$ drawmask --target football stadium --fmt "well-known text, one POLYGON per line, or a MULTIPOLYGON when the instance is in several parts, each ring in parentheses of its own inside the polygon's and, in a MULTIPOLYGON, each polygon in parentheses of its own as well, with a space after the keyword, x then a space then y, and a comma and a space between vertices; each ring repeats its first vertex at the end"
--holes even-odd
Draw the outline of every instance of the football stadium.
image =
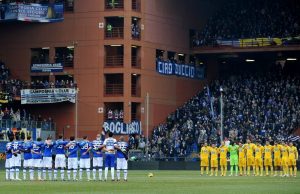
POLYGON ((55 0, 0 0, 0 194, 29 194, 156 193, 188 193, 300 194, 299 159, 300 143, 300 2, 295 0, 55 0))

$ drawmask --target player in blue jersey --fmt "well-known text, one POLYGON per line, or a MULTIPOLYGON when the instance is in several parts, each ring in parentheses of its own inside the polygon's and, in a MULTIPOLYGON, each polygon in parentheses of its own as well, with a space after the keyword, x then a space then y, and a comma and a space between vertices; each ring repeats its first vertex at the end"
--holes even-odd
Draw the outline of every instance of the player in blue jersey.
MULTIPOLYGON (((43 140, 39 137, 36 142, 35 140, 32 145, 32 151, 31 149, 32 155, 32 164, 35 169, 36 171, 37 169, 38 179, 38 180, 42 180, 41 176, 42 164, 43 155, 42 151, 44 147, 44 143, 40 140, 43 140)), ((34 173, 33 173, 29 176, 32 176, 34 180, 34 173)))
POLYGON ((82 180, 82 173, 83 169, 86 169, 87 176, 87 180, 90 181, 90 155, 89 151, 91 150, 91 145, 87 138, 87 136, 84 136, 82 141, 78 144, 80 149, 80 162, 79 179, 82 180))
POLYGON ((127 161, 125 157, 125 154, 127 154, 128 148, 128 143, 124 141, 124 137, 122 135, 117 143, 119 150, 117 150, 117 181, 121 180, 120 179, 120 171, 123 170, 124 172, 124 181, 127 181, 127 173, 128 165, 127 161))
MULTIPOLYGON (((23 167, 23 180, 26 180, 27 178, 27 168, 28 170, 31 175, 31 171, 33 171, 32 160, 32 152, 31 154, 32 144, 31 137, 29 136, 27 136, 27 138, 22 145, 21 149, 23 153, 24 158, 23 167)), ((31 180, 34 178, 30 176, 30 180, 31 180)))
POLYGON ((45 180, 47 179, 47 175, 46 173, 48 169, 48 172, 49 180, 52 180, 52 151, 54 144, 50 135, 49 138, 48 136, 46 141, 45 139, 44 145, 43 162, 42 160, 43 166, 43 179, 45 180))
POLYGON ((63 140, 63 136, 61 135, 60 135, 58 140, 55 142, 55 146, 54 146, 56 153, 55 162, 54 179, 55 180, 57 180, 57 171, 60 167, 61 171, 61 180, 64 180, 64 168, 66 167, 65 148, 65 147, 68 143, 68 142, 63 140))
POLYGON ((114 181, 114 177, 115 163, 115 152, 117 148, 118 148, 116 139, 113 138, 113 134, 114 133, 110 132, 108 134, 109 137, 105 139, 103 145, 104 145, 105 157, 105 181, 107 181, 108 170, 109 166, 111 170, 111 177, 112 181, 114 181))
POLYGON ((98 169, 99 175, 99 180, 102 181, 102 173, 103 161, 103 157, 101 149, 103 148, 103 141, 101 139, 101 135, 99 134, 97 134, 96 140, 92 141, 92 145, 93 159, 93 179, 96 180, 96 174, 98 169))
POLYGON ((11 179, 14 180, 22 180, 20 179, 19 178, 19 173, 21 165, 21 152, 20 148, 21 148, 23 141, 22 143, 19 139, 19 135, 15 135, 16 139, 12 144, 12 150, 11 148, 12 154, 12 166, 13 168, 11 170, 11 179), (16 175, 14 178, 14 174, 16 174, 16 175))
POLYGON ((14 138, 13 136, 9 136, 9 141, 6 145, 6 151, 5 149, 6 159, 5 165, 6 173, 6 180, 11 180, 13 177, 10 176, 10 172, 12 167, 12 155, 11 148, 12 150, 12 145, 14 138))
POLYGON ((70 142, 66 145, 68 152, 68 170, 67 172, 68 176, 68 180, 71 180, 71 170, 73 170, 73 179, 74 181, 77 180, 78 161, 78 150, 79 148, 74 136, 71 136, 70 138, 70 142))
POLYGON ((103 140, 102 142, 100 134, 97 134, 96 140, 92 141, 92 149, 91 149, 93 153, 93 180, 96 180, 96 173, 98 169, 99 175, 99 179, 101 182, 102 178, 102 173, 103 161, 103 157, 101 149, 103 148, 103 140))

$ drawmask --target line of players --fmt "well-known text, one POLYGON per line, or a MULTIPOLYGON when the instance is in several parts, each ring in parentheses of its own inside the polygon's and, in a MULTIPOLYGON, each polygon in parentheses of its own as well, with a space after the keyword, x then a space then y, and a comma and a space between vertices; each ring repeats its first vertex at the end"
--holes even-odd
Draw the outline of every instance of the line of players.
POLYGON ((86 135, 84 136, 82 141, 75 141, 74 136, 70 137, 70 141, 65 141, 61 135, 58 140, 54 141, 49 137, 43 143, 41 138, 37 138, 37 141, 31 141, 31 137, 27 137, 27 140, 19 141, 19 136, 16 136, 15 141, 13 136, 9 138, 9 141, 6 146, 6 160, 5 164, 6 172, 6 180, 22 180, 19 178, 19 174, 21 167, 21 154, 23 154, 23 180, 27 180, 27 172, 29 172, 29 180, 35 180, 34 174, 37 170, 37 180, 47 180, 47 171, 48 173, 48 180, 57 180, 58 171, 60 168, 60 176, 61 180, 65 180, 65 169, 67 166, 67 180, 78 180, 77 177, 78 167, 79 165, 79 181, 82 180, 82 176, 83 170, 86 170, 87 180, 91 180, 90 175, 91 159, 92 157, 92 164, 93 180, 97 180, 97 173, 98 175, 98 180, 102 180, 103 157, 105 154, 105 168, 104 181, 107 181, 108 169, 111 168, 111 178, 114 182, 115 160, 116 156, 117 165, 117 181, 120 181, 120 173, 123 169, 124 181, 127 181, 127 169, 128 167, 126 154, 128 150, 128 145, 123 136, 120 137, 118 142, 113 138, 113 134, 110 132, 103 143, 98 133, 96 140, 89 142, 86 135), (54 169, 52 169, 53 164, 52 157, 53 153, 55 156, 54 169), (73 172, 73 177, 71 178, 71 172, 73 172), (52 171, 55 174, 52 176, 52 171))
POLYGON ((201 149, 200 153, 200 157, 201 175, 203 175, 206 167, 206 175, 210 174, 209 173, 209 160, 210 162, 211 176, 216 175, 214 176, 218 176, 218 157, 220 161, 221 176, 226 176, 227 166, 227 153, 230 152, 230 165, 231 167, 230 172, 230 176, 233 176, 233 169, 235 166, 235 175, 238 176, 238 167, 240 171, 239 176, 250 176, 251 167, 253 172, 253 176, 264 176, 264 168, 265 166, 266 176, 269 176, 269 168, 271 172, 270 175, 273 176, 278 176, 287 177, 292 176, 296 177, 297 171, 296 161, 298 158, 298 152, 296 147, 291 143, 282 142, 279 145, 279 142, 275 142, 274 145, 270 145, 270 144, 267 140, 264 147, 260 142, 252 143, 248 139, 246 144, 238 143, 240 144, 233 143, 233 145, 226 146, 224 142, 222 142, 220 147, 216 147, 216 143, 209 146, 205 143, 201 149), (273 165, 275 169, 273 173, 273 165))

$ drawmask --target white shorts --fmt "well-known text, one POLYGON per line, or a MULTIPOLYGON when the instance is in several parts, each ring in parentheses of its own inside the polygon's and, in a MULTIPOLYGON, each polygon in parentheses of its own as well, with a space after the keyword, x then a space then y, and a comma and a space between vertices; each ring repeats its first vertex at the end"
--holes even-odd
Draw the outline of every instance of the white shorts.
POLYGON ((42 166, 42 159, 32 159, 32 166, 36 168, 42 168, 43 164, 42 166))
POLYGON ((56 155, 55 160, 55 168, 65 168, 66 166, 66 160, 65 155, 61 154, 57 154, 59 155, 56 155))
POLYGON ((8 158, 10 159, 6 159, 5 164, 5 168, 11 168, 12 166, 11 162, 12 164, 12 158, 8 158))
POLYGON ((80 168, 82 168, 89 169, 90 167, 90 158, 86 158, 84 159, 80 159, 80 168))
POLYGON ((11 167, 21 167, 21 155, 19 154, 16 156, 13 155, 11 161, 11 167))
POLYGON ((125 158, 117 158, 117 168, 118 170, 123 169, 123 170, 128 169, 128 164, 125 158))
POLYGON ((78 159, 76 158, 68 158, 68 169, 78 169, 78 159))
POLYGON ((103 167, 103 157, 94 157, 93 160, 93 167, 103 167))
POLYGON ((23 166, 24 168, 28 167, 32 167, 33 166, 32 163, 32 159, 27 159, 25 160, 24 158, 23 166))
POLYGON ((43 157, 43 162, 42 160, 43 163, 43 167, 45 168, 49 168, 47 169, 52 168, 52 157, 43 157))

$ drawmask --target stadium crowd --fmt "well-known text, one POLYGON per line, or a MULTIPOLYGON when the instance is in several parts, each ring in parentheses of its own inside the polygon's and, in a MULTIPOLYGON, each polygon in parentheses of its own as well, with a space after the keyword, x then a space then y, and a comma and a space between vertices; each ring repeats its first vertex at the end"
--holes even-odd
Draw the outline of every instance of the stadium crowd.
POLYGON ((36 80, 29 82, 11 78, 10 72, 8 68, 6 67, 4 62, 0 60, 0 89, 1 93, 11 94, 8 96, 11 97, 19 97, 21 93, 19 92, 23 89, 38 89, 59 88, 77 88, 77 82, 75 81, 66 79, 66 80, 63 79, 54 81, 50 81, 44 80, 45 81, 40 80, 36 80))
POLYGON ((226 2, 220 10, 210 18, 202 31, 196 32, 192 38, 192 42, 193 46, 211 45, 216 44, 216 40, 234 40, 242 38, 280 38, 295 37, 300 35, 300 17, 298 13, 300 8, 298 4, 294 3, 295 1, 291 0, 259 1, 260 0, 246 1, 231 0, 226 2))
POLYGON ((263 142, 268 141, 273 142, 276 140, 287 140, 291 133, 300 126, 300 89, 300 81, 299 77, 284 76, 277 72, 268 72, 270 73, 259 75, 253 75, 247 74, 235 76, 222 80, 216 80, 202 91, 196 95, 173 113, 169 115, 166 122, 155 127, 150 141, 150 152, 151 156, 156 158, 183 157, 187 156, 191 153, 199 150, 198 146, 206 142, 212 143, 213 142, 218 143, 220 135, 220 88, 223 88, 223 111, 224 115, 223 124, 224 136, 230 141, 245 142, 247 138, 254 140, 263 142))

